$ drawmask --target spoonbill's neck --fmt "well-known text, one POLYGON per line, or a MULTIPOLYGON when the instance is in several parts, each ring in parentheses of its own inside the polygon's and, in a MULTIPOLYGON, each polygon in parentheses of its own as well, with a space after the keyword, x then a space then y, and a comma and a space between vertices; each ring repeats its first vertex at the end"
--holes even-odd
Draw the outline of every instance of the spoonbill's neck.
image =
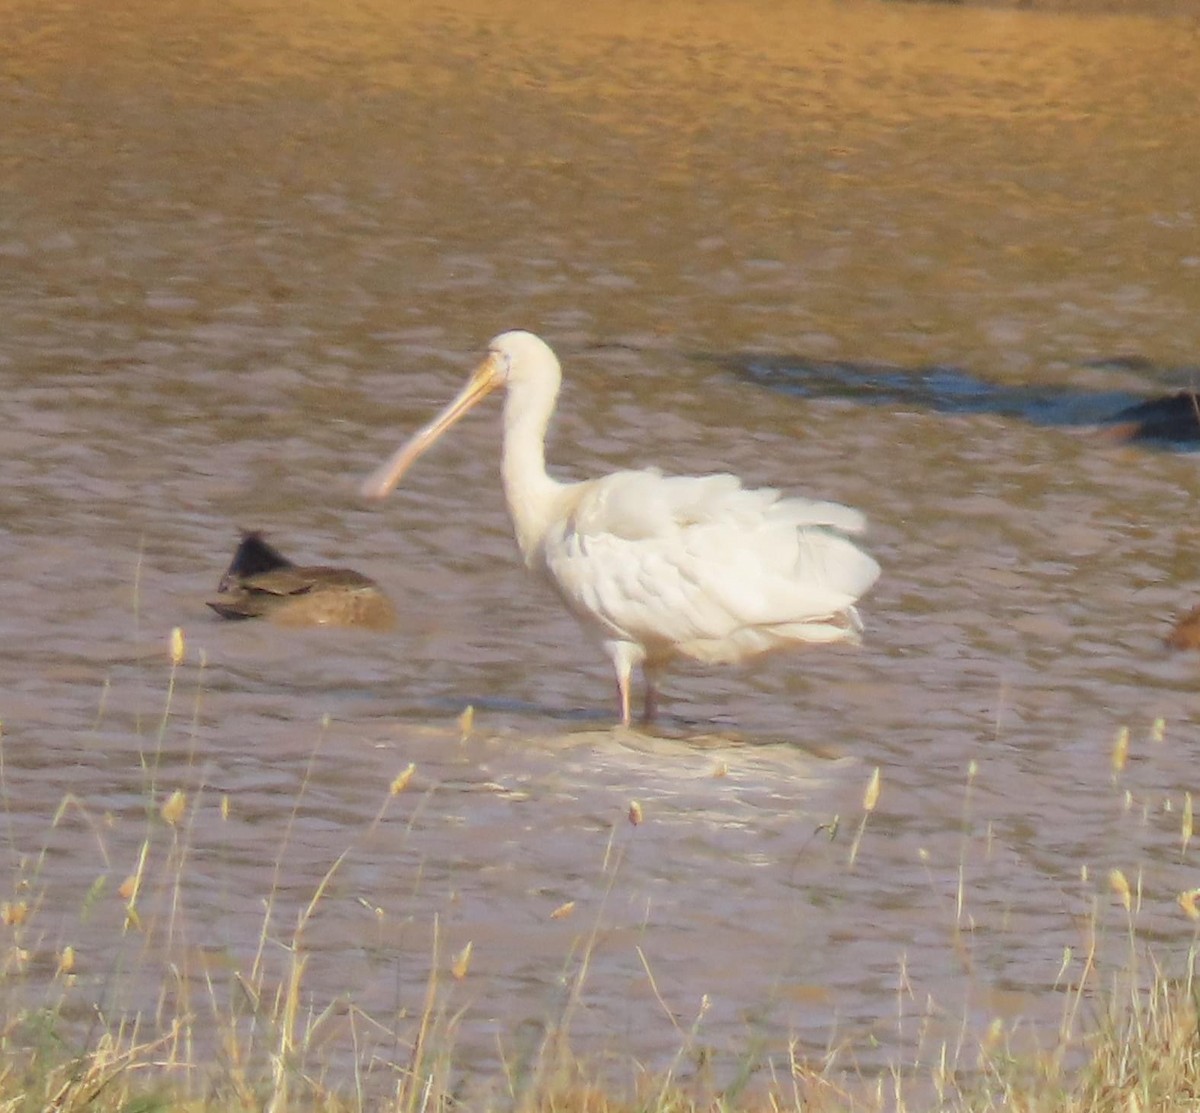
POLYGON ((534 565, 560 496, 568 485, 557 481, 547 473, 545 462, 545 438, 558 393, 558 384, 521 381, 509 385, 504 407, 502 461, 502 475, 508 509, 521 553, 527 565, 534 565))

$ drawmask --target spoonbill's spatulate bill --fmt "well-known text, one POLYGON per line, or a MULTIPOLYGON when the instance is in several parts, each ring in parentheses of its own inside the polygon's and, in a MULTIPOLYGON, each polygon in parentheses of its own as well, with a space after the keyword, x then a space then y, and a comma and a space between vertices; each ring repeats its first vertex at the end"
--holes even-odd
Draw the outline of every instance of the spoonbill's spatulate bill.
POLYGON ((843 535, 861 533, 866 524, 860 511, 835 503, 785 497, 770 489, 747 490, 735 476, 671 477, 654 470, 623 471, 584 482, 563 483, 546 474, 544 440, 561 383, 560 364, 550 347, 530 332, 514 331, 499 335, 459 395, 430 423, 419 431, 362 485, 364 496, 381 499, 434 441, 494 388, 506 387, 501 474, 517 542, 527 566, 548 578, 583 625, 598 634, 615 668, 622 722, 630 723, 630 674, 640 663, 646 679, 645 718, 655 715, 658 675, 674 658, 685 657, 704 663, 738 663, 774 650, 805 643, 856 641, 862 627, 854 604, 879 577, 879 565, 843 535))

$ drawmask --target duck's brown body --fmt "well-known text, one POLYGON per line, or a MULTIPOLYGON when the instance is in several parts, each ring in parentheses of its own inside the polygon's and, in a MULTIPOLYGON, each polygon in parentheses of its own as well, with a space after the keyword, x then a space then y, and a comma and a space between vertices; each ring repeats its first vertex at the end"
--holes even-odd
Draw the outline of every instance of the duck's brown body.
POLYGON ((277 624, 291 627, 320 626, 357 627, 378 630, 390 629, 396 622, 394 605, 373 580, 351 569, 325 566, 299 566, 284 557, 255 532, 245 534, 218 586, 218 592, 223 598, 208 601, 208 605, 225 619, 265 618, 277 624))

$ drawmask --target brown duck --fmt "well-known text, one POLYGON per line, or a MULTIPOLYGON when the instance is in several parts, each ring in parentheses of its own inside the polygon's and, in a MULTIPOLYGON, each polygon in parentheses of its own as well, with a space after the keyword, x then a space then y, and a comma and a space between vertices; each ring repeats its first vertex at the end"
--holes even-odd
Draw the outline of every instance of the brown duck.
POLYGON ((246 532, 216 590, 223 598, 208 601, 208 606, 226 619, 266 618, 277 624, 292 627, 315 626, 358 627, 384 631, 396 623, 394 605, 373 580, 351 569, 323 566, 300 566, 293 563, 268 544, 258 532, 246 532))

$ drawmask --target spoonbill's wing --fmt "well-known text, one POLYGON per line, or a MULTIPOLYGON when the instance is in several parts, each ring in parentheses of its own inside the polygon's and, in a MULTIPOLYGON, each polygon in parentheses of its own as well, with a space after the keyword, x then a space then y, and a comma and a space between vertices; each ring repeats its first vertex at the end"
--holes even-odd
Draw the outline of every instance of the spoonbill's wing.
POLYGON ((865 521, 859 512, 839 504, 784 497, 772 489, 746 490, 735 476, 665 477, 653 471, 622 472, 581 486, 570 511, 553 522, 542 543, 546 566, 574 611, 609 637, 638 642, 653 656, 679 653, 707 661, 735 661, 793 641, 833 641, 855 636, 853 604, 876 580, 880 567, 842 534, 862 531, 865 521))

